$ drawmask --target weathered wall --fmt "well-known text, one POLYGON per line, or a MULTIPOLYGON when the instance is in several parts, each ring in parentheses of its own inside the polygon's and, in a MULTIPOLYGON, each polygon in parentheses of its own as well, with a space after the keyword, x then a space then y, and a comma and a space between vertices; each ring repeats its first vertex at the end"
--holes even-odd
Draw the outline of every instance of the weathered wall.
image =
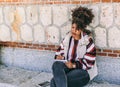
POLYGON ((71 20, 70 22, 71 16, 71 10, 79 6, 84 6, 93 9, 93 11, 95 15, 95 17, 93 21, 88 28, 89 29, 93 32, 94 37, 96 46, 98 48, 97 50, 97 54, 101 56, 103 56, 120 57, 120 30, 120 13, 119 11, 120 7, 120 3, 96 3, 92 4, 87 3, 89 4, 81 4, 83 5, 77 4, 62 4, 56 5, 58 4, 51 5, 47 4, 41 5, 34 5, 36 4, 30 5, 1 5, 0 8, 0 40, 2 45, 6 47, 10 47, 29 48, 43 50, 51 50, 55 51, 59 44, 62 38, 64 38, 65 34, 71 29, 71 20))
MULTIPOLYGON (((60 42, 67 32, 70 31, 71 27, 71 9, 72 9, 81 5, 90 8, 92 8, 95 15, 95 17, 92 24, 86 28, 90 29, 93 33, 94 38, 97 49, 97 58, 98 64, 97 62, 99 72, 98 77, 96 77, 97 81, 109 81, 110 83, 114 83, 119 84, 120 78, 119 62, 120 60, 120 28, 120 5, 119 0, 94 0, 92 1, 105 1, 110 3, 91 3, 92 0, 88 0, 90 2, 82 3, 78 0, 74 1, 70 0, 72 2, 59 2, 59 0, 53 3, 51 0, 48 1, 50 2, 45 2, 34 4, 22 4, 17 5, 13 3, 8 0, 9 5, 5 5, 4 2, 0 6, 0 44, 3 48, 1 54, 1 62, 8 66, 15 66, 27 69, 34 70, 47 71, 51 72, 51 67, 53 62, 54 52, 50 51, 55 51, 60 43, 60 42), (111 3, 111 1, 119 1, 115 3, 115 2, 111 3), (106 56, 105 58, 99 56, 106 56), (26 49, 23 48, 28 48, 26 49)), ((22 1, 20 0, 15 0, 18 1, 22 1)))

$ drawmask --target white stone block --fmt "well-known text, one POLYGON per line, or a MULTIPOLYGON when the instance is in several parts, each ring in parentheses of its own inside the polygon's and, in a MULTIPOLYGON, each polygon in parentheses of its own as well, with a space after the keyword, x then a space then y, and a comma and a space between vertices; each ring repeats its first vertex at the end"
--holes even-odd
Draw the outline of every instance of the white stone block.
POLYGON ((111 26, 113 22, 113 8, 112 4, 103 4, 102 6, 101 4, 101 8, 100 19, 100 23, 103 27, 107 28, 111 26))
POLYGON ((78 7, 75 5, 71 5, 73 6, 69 6, 68 10, 69 14, 69 19, 72 19, 72 10, 73 10, 78 7))
POLYGON ((21 40, 20 35, 20 25, 25 22, 25 12, 23 7, 18 6, 18 7, 15 8, 13 12, 14 19, 12 23, 11 22, 12 36, 12 41, 20 41, 21 40))
POLYGON ((14 20, 14 13, 15 7, 13 6, 5 6, 3 12, 4 10, 4 15, 6 24, 10 25, 14 20))
POLYGON ((113 48, 120 48, 120 30, 118 28, 114 27, 112 28, 110 28, 108 34, 108 38, 109 46, 113 48))
POLYGON ((49 27, 46 29, 46 35, 47 43, 50 44, 58 44, 59 42, 59 37, 60 39, 59 33, 59 29, 57 27, 53 26, 49 27))
POLYGON ((34 28, 34 41, 37 42, 41 43, 45 42, 45 32, 44 28, 40 25, 35 25, 34 28))
POLYGON ((101 47, 106 47, 107 46, 106 33, 106 29, 104 28, 99 27, 95 28, 95 42, 96 46, 101 47))
POLYGON ((99 10, 98 5, 91 5, 90 8, 90 10, 91 8, 94 15, 94 18, 91 24, 90 25, 94 27, 96 27, 99 23, 99 10))
POLYGON ((20 6, 18 6, 17 8, 16 6, 16 11, 18 11, 19 17, 20 15, 21 23, 25 23, 25 12, 24 7, 20 6))
MULTIPOLYGON (((19 34, 18 34, 13 31, 12 31, 12 41, 17 42, 17 41, 21 41, 21 38, 20 38, 20 32, 19 32, 19 34)), ((19 30, 20 31, 20 30, 19 30)))
POLYGON ((25 12, 23 7, 17 6, 19 7, 11 6, 6 6, 5 8, 4 6, 4 10, 5 20, 6 24, 11 25, 13 25, 11 24, 15 21, 19 21, 20 24, 25 22, 25 12))
POLYGON ((92 29, 89 25, 88 27, 87 25, 86 30, 92 31, 92 29))
POLYGON ((114 4, 114 8, 115 18, 115 22, 119 27, 120 25, 120 3, 116 3, 118 4, 114 4))
POLYGON ((64 6, 54 6, 53 9, 53 23, 56 25, 60 26, 66 22, 68 21, 68 8, 64 6))
POLYGON ((70 23, 66 25, 61 28, 61 39, 65 38, 66 34, 71 31, 71 23, 70 23))
POLYGON ((0 6, 0 24, 3 23, 3 15, 2 10, 2 6, 0 6))
POLYGON ((38 10, 37 5, 31 6, 33 5, 29 6, 26 8, 27 20, 27 22, 30 24, 34 24, 38 22, 38 10))
POLYGON ((32 28, 30 26, 26 25, 22 25, 20 28, 21 34, 21 38, 25 41, 29 41, 29 42, 33 41, 33 37, 32 34, 33 36, 32 32, 32 28))
POLYGON ((10 39, 11 36, 10 35, 10 29, 5 25, 0 25, 0 40, 3 41, 11 41, 11 37, 10 39))
POLYGON ((43 25, 46 26, 51 24, 52 22, 52 11, 51 13, 52 9, 51 11, 51 6, 49 6, 43 5, 45 6, 40 6, 40 11, 39 9, 40 13, 40 19, 43 25))

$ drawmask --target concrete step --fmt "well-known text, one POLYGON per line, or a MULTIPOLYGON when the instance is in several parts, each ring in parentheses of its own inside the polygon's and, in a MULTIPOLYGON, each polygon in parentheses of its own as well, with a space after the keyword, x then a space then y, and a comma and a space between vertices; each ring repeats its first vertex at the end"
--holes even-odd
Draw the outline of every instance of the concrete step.
MULTIPOLYGON (((8 67, 1 65, 0 68, 0 87, 42 87, 38 84, 45 82, 46 81, 50 82, 50 81, 52 77, 52 73, 42 72, 32 71, 19 68, 13 67, 8 67)), ((109 82, 104 82, 90 81, 92 82, 88 82, 90 83, 84 87, 120 87, 120 85, 112 84, 107 83, 109 82)), ((48 86, 46 87, 51 87, 49 86, 48 86)))

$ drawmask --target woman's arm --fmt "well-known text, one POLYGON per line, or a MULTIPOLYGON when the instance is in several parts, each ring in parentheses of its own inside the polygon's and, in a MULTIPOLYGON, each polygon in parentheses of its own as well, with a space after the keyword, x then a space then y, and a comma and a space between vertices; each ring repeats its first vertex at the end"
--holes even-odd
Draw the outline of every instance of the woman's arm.
POLYGON ((87 46, 86 47, 86 52, 83 58, 81 59, 80 57, 79 61, 76 61, 75 65, 76 63, 76 68, 80 68, 86 70, 87 70, 93 67, 94 63, 95 63, 96 55, 96 50, 95 45, 92 38, 89 38, 89 42, 87 46))
POLYGON ((55 59, 62 59, 63 61, 64 57, 64 50, 63 43, 61 43, 57 50, 55 55, 55 59))

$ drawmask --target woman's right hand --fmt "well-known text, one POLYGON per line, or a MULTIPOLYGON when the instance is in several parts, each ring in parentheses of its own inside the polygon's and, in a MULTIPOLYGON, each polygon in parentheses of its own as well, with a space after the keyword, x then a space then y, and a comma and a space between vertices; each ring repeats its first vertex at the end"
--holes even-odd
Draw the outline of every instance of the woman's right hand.
POLYGON ((64 58, 64 56, 58 55, 57 55, 56 59, 63 60, 64 58))

